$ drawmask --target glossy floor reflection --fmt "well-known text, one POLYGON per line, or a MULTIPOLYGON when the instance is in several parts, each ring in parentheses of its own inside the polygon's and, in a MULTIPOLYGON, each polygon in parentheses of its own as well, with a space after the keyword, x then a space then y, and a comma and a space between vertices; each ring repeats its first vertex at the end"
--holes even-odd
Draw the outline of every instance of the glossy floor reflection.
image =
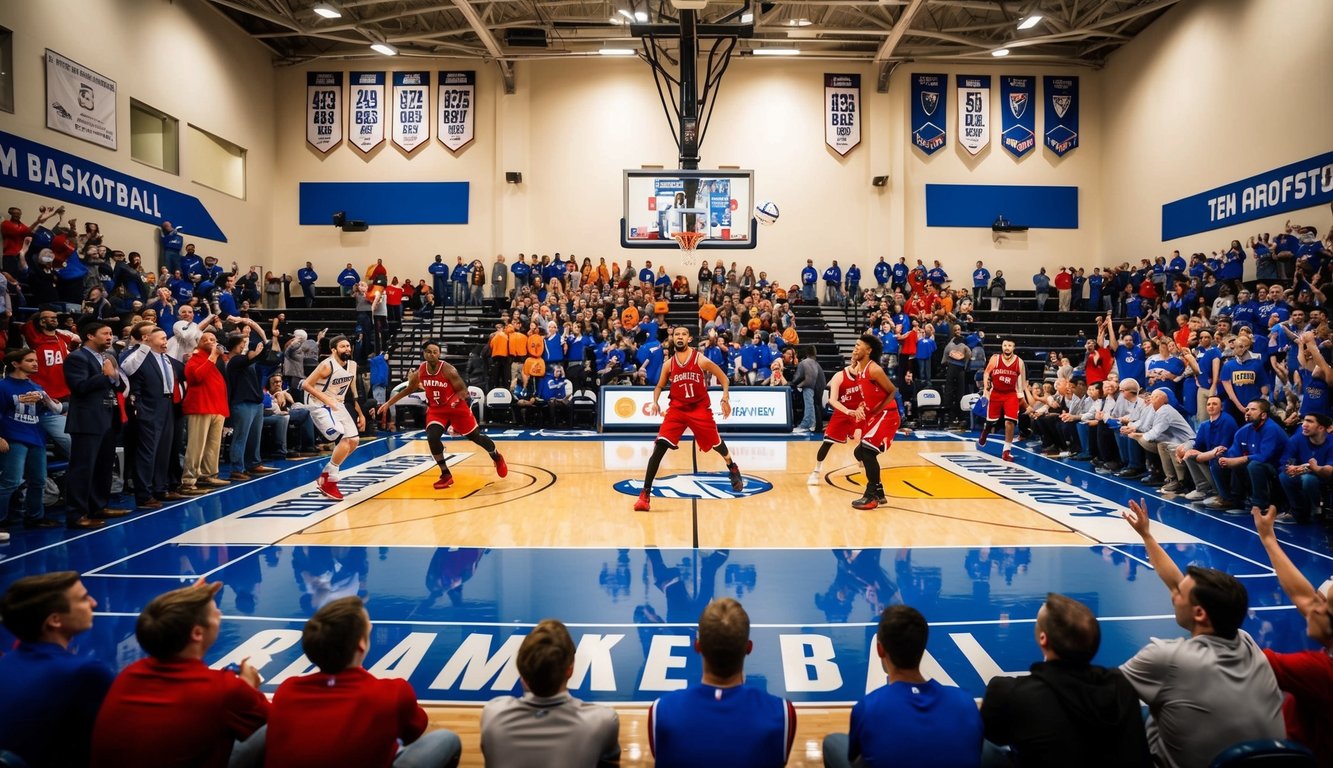
MULTIPOLYGON (((650 514, 629 511, 648 453, 644 439, 553 439, 502 440, 512 473, 501 481, 484 455, 453 442, 456 488, 442 494, 429 488, 435 472, 421 440, 398 436, 362 447, 345 469, 348 501, 331 503, 311 491, 320 462, 292 463, 281 472, 89 533, 19 532, 0 554, 0 587, 23 575, 59 569, 79 569, 100 606, 94 629, 78 639, 78 651, 123 667, 140 656, 132 629, 139 609, 156 594, 202 576, 222 582, 223 629, 208 661, 221 666, 248 656, 266 677, 265 691, 307 669, 298 644, 303 621, 324 602, 353 593, 365 598, 375 625, 368 667, 410 680, 423 701, 473 705, 518 687, 512 656, 528 626, 553 616, 569 624, 580 651, 572 687, 580 697, 633 708, 699 676, 689 634, 702 606, 714 596, 736 596, 750 612, 755 649, 747 665, 748 681, 843 719, 843 707, 883 681, 870 651, 878 611, 902 601, 922 610, 933 625, 926 665, 933 675, 979 695, 992 675, 1024 671, 1038 656, 1032 635, 1034 617, 1048 590, 1067 593, 1089 604, 1104 622, 1100 664, 1119 664, 1153 636, 1178 636, 1168 596, 1118 512, 1129 499, 1147 495, 1147 490, 1018 450, 1014 466, 943 434, 895 444, 886 463, 890 505, 866 514, 849 508, 863 481, 857 468, 831 457, 815 486, 808 483, 816 441, 733 438, 732 445, 749 481, 745 493, 728 496, 709 478, 719 461, 685 443, 662 464, 663 489, 650 514)), ((1247 518, 1226 518, 1153 497, 1150 512, 1175 561, 1225 569, 1246 583, 1253 608, 1246 628, 1264 645, 1284 650, 1307 647, 1301 618, 1285 601, 1247 518)), ((1309 526, 1279 532, 1297 565, 1317 584, 1333 572, 1326 528, 1309 526)))

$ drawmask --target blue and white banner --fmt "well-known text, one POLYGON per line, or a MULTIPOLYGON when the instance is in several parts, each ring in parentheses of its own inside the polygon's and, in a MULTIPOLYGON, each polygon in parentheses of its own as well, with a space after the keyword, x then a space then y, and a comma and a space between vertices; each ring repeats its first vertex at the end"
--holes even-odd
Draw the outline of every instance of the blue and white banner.
POLYGON ((476 100, 475 71, 440 71, 438 113, 439 117, 438 138, 450 151, 456 153, 472 141, 475 133, 475 108, 476 100))
POLYGON ((991 81, 990 76, 957 75, 959 143, 972 155, 976 155, 989 144, 990 137, 989 104, 991 81))
POLYGON ((1079 130, 1078 77, 1070 76, 1045 76, 1042 81, 1046 108, 1044 117, 1045 137, 1045 146, 1059 156, 1063 156, 1079 146, 1079 130))
POLYGON ((350 127, 350 143, 364 153, 368 153, 384 141, 384 118, 385 74, 381 72, 352 72, 349 77, 350 92, 349 97, 350 127))
POLYGON ((860 143, 861 134, 860 121, 860 74, 824 74, 824 87, 826 115, 825 124, 826 144, 840 155, 845 156, 860 143))
POLYGON ((912 75, 911 104, 911 132, 913 145, 927 155, 932 154, 945 146, 947 142, 947 74, 923 74, 919 73, 912 75))
POLYGON ((343 72, 309 72, 307 76, 307 142, 321 152, 326 153, 334 148, 342 141, 343 135, 342 112, 341 104, 343 85, 343 72))
POLYGON ((1002 121, 1001 142, 1003 148, 1016 157, 1021 157, 1035 147, 1035 76, 1000 76, 1002 121))
POLYGON ((404 150, 410 153, 428 141, 430 136, 428 114, 430 78, 430 72, 394 72, 393 77, 393 118, 392 141, 404 150))
POLYGON ((47 48, 45 52, 46 76, 46 127, 113 150, 117 149, 117 83, 47 48))
POLYGON ((1333 152, 1329 152, 1163 205, 1162 210, 1162 241, 1166 241, 1249 221, 1333 202, 1333 152))
POLYGON ((0 132, 0 186, 56 199, 71 204, 108 212, 115 215, 156 225, 167 219, 194 237, 223 242, 227 239, 202 203, 196 198, 128 175, 78 157, 8 133, 0 132))

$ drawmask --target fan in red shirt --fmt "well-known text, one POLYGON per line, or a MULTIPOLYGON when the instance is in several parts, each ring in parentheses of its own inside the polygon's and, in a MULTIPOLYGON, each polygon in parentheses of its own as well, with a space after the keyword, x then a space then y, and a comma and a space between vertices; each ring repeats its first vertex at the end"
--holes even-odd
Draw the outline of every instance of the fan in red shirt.
POLYGON ((1012 461, 1011 447, 1020 409, 1020 399, 1026 391, 1025 366, 1015 353, 1015 343, 1006 338, 1002 343, 1001 354, 991 356, 983 375, 983 392, 988 399, 987 422, 983 425, 978 441, 978 446, 984 446, 989 433, 998 426, 1000 420, 1004 421, 1005 442, 1001 457, 1006 461, 1012 461))
POLYGON ((442 439, 446 431, 461 435, 486 451, 493 461, 498 477, 507 477, 507 465, 492 439, 481 432, 469 405, 467 386, 455 367, 441 359, 442 351, 440 343, 429 341, 423 345, 424 362, 410 374, 404 388, 390 397, 378 410, 381 423, 388 424, 393 406, 401 399, 417 391, 423 391, 427 403, 426 430, 430 450, 440 470, 440 477, 434 484, 434 489, 447 489, 454 481, 446 462, 442 439))
POLYGON ((1330 618, 1329 601, 1333 596, 1333 579, 1328 579, 1317 590, 1286 555, 1276 537, 1274 527, 1278 509, 1271 505, 1265 512, 1256 507, 1252 511, 1258 534, 1282 588, 1291 602, 1306 619, 1308 637, 1322 647, 1318 650, 1305 650, 1288 653, 1277 653, 1270 649, 1264 650, 1280 689, 1291 697, 1284 703, 1283 712, 1289 737, 1311 748, 1320 766, 1333 765, 1333 730, 1328 727, 1333 718, 1333 622, 1330 618))
POLYGON ((390 768, 399 757, 405 765, 455 766, 462 751, 458 735, 443 729, 425 733, 429 720, 408 680, 376 678, 362 667, 370 642, 371 621, 359 596, 337 599, 321 607, 306 623, 302 635, 302 650, 320 671, 285 680, 274 694, 268 725, 265 765, 277 768, 323 768, 337 765, 370 768, 390 768), (400 752, 398 742, 407 745, 400 752))
POLYGON ((24 224, 21 219, 23 211, 17 207, 8 208, 9 219, 0 223, 0 237, 3 241, 3 271, 16 276, 19 272, 19 258, 25 239, 32 235, 33 230, 59 212, 63 216, 64 208, 42 206, 37 219, 30 225, 24 224))
POLYGON ((655 416, 662 414, 658 403, 662 391, 669 384, 669 405, 649 460, 642 491, 634 507, 635 511, 649 511, 652 484, 666 450, 677 448, 679 440, 687 428, 693 434, 697 448, 704 453, 714 449, 726 461, 732 490, 739 492, 744 488, 744 480, 737 465, 732 459, 725 443, 719 435, 708 395, 708 377, 715 379, 722 387, 721 407, 724 419, 731 416, 728 378, 717 365, 693 349, 690 329, 677 325, 672 331, 672 355, 664 366, 653 394, 649 414, 655 416))
POLYGON ((136 623, 136 638, 149 657, 131 664, 116 678, 99 711, 92 739, 92 766, 151 768, 188 765, 194 768, 224 768, 230 765, 258 765, 264 751, 263 734, 255 735, 268 719, 269 703, 257 689, 260 681, 258 671, 244 660, 237 671, 210 669, 203 659, 219 635, 222 614, 215 601, 222 583, 205 583, 202 578, 193 585, 162 594, 145 606, 136 623))

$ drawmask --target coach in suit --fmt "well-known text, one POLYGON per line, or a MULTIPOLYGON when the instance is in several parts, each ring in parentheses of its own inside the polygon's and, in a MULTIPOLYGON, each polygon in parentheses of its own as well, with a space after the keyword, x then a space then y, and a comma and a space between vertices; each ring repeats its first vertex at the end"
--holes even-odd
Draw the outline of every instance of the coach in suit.
POLYGON ((162 328, 150 327, 142 332, 142 343, 122 360, 122 370, 128 378, 133 405, 133 417, 137 435, 134 453, 136 504, 140 509, 155 509, 162 506, 162 501, 186 498, 182 495, 168 492, 170 463, 176 427, 176 404, 180 403, 184 373, 183 364, 167 355, 167 336, 162 328))
POLYGON ((108 509, 115 449, 121 430, 121 416, 116 394, 126 391, 126 383, 111 354, 113 335, 110 325, 94 319, 81 327, 82 347, 69 355, 65 362, 65 377, 71 393, 65 430, 72 438, 68 477, 78 479, 68 485, 66 523, 69 528, 95 528, 103 525, 103 520, 130 514, 127 510, 108 509))

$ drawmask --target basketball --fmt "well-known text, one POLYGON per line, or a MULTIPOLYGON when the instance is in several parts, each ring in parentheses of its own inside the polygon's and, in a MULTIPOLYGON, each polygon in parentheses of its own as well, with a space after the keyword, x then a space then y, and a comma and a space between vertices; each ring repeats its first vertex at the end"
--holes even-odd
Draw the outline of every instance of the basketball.
POLYGON ((755 217, 761 224, 770 225, 776 222, 780 214, 778 206, 771 201, 764 201, 755 207, 755 217))

